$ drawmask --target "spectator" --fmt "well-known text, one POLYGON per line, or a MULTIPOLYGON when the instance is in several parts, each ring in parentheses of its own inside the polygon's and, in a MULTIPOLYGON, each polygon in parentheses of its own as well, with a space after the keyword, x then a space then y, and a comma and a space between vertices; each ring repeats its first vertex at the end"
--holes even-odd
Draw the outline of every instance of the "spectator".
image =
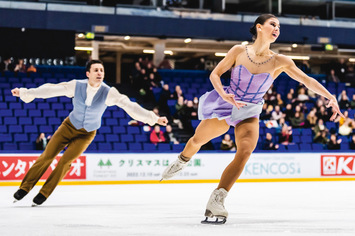
POLYGON ((170 110, 168 104, 168 100, 170 99, 171 93, 168 84, 164 84, 162 88, 162 90, 159 99, 158 104, 160 109, 162 113, 162 114, 166 114, 166 115, 170 116, 170 110))
POLYGON ((24 63, 24 59, 19 59, 18 63, 14 69, 15 72, 19 72, 24 73, 28 70, 26 70, 26 65, 24 63))
POLYGON ((278 144, 274 144, 272 140, 272 136, 271 133, 266 133, 266 139, 264 141, 263 146, 263 150, 276 150, 280 147, 279 146, 278 144))
POLYGON ((274 120, 279 121, 281 117, 282 119, 283 115, 283 114, 281 110, 280 111, 280 106, 278 105, 276 105, 274 110, 271 114, 271 119, 274 120))
POLYGON ((289 104, 293 104, 295 101, 295 97, 294 90, 292 87, 287 94, 286 99, 286 103, 289 104))
POLYGON ((295 128, 300 128, 304 126, 305 122, 304 115, 300 111, 296 111, 293 117, 291 117, 290 122, 292 127, 295 128))
POLYGON ((175 87, 175 91, 174 91, 172 99, 176 99, 176 101, 179 97, 183 97, 183 92, 180 86, 181 85, 176 85, 175 87))
POLYGON ((345 76, 347 72, 347 68, 346 61, 344 58, 340 58, 342 59, 339 59, 339 61, 336 66, 336 71, 335 69, 336 74, 338 77, 340 81, 341 82, 345 82, 345 76))
POLYGON ((298 90, 297 101, 301 102, 305 102, 309 100, 309 98, 307 94, 306 95, 306 91, 304 87, 302 87, 298 90))
POLYGON ((288 126, 285 123, 282 127, 281 132, 279 136, 279 143, 284 144, 282 145, 287 145, 293 141, 292 131, 292 127, 288 126))
POLYGON ((303 72, 307 74, 311 73, 311 69, 309 64, 307 60, 303 60, 299 66, 299 67, 303 72))
POLYGON ((153 66, 151 62, 148 62, 146 65, 146 72, 149 76, 152 72, 153 74, 153 66))
POLYGON ((343 117, 337 117, 334 122, 339 122, 339 127, 343 125, 348 118, 349 120, 349 113, 346 109, 343 114, 345 116, 343 117))
POLYGON ((271 114, 272 108, 271 110, 269 109, 268 108, 268 104, 266 103, 264 103, 262 109, 262 111, 260 115, 260 120, 270 120, 271 116, 271 114))
MULTIPOLYGON (((343 123, 339 127, 339 129, 338 133, 343 136, 349 136, 352 132, 352 131, 355 126, 355 121, 348 117, 347 117, 343 123)), ((340 122, 339 123, 340 125, 340 122)))
POLYGON ((230 136, 229 134, 225 134, 222 140, 221 144, 220 149, 223 150, 235 151, 236 150, 236 146, 234 141, 230 139, 232 138, 230 136))
POLYGON ((154 67, 153 70, 152 74, 153 72, 155 79, 158 84, 162 84, 162 78, 158 71, 156 67, 154 67))
POLYGON ((14 70, 14 66, 12 62, 12 59, 9 57, 7 57, 2 63, 1 61, 0 67, 0 71, 12 71, 14 70))
POLYGON ((339 77, 335 74, 335 70, 333 68, 332 70, 331 68, 330 73, 328 76, 328 81, 338 83, 340 82, 339 77))
POLYGON ((349 143, 349 148, 353 150, 355 150, 355 134, 352 134, 351 139, 349 143))
POLYGON ((331 134, 330 139, 327 144, 328 151, 329 150, 340 150, 340 144, 342 141, 341 139, 337 139, 337 138, 336 134, 331 134))
POLYGON ((133 69, 131 73, 130 80, 131 78, 131 83, 134 88, 138 90, 140 82, 141 72, 142 69, 139 62, 136 62, 133 69))
POLYGON ((191 124, 191 120, 196 119, 197 119, 197 111, 193 106, 193 102, 190 100, 188 100, 186 104, 180 111, 180 119, 185 130, 191 134, 193 134, 194 130, 191 124))
POLYGON ((27 72, 30 73, 36 73, 37 71, 36 67, 32 64, 31 63, 27 69, 27 72))
POLYGON ((345 109, 343 110, 350 108, 350 102, 348 96, 346 95, 346 91, 345 93, 341 93, 341 95, 338 105, 339 103, 339 108, 341 109, 345 109))
POLYGON ((314 143, 319 143, 324 145, 328 143, 329 139, 327 138, 328 134, 327 130, 322 130, 324 131, 320 131, 318 134, 320 135, 315 136, 313 140, 314 143))
POLYGON ((355 109, 355 92, 352 96, 352 100, 350 102, 350 107, 351 109, 355 109))
POLYGON ((322 121, 326 120, 329 120, 330 117, 327 110, 326 110, 325 106, 321 106, 317 112, 316 115, 318 118, 324 120, 322 121))
POLYGON ((284 113, 284 115, 285 121, 290 122, 291 117, 295 116, 294 115, 294 112, 292 108, 292 105, 291 104, 287 104, 285 109, 283 113, 284 113))
POLYGON ((149 102, 154 103, 156 102, 155 99, 152 89, 150 80, 145 71, 145 69, 142 69, 141 72, 140 82, 139 93, 144 100, 149 103, 149 102))
POLYGON ((281 108, 284 107, 284 102, 281 97, 281 94, 278 93, 276 96, 277 103, 275 103, 281 107, 281 108))
POLYGON ((159 125, 155 125, 153 130, 150 135, 150 139, 151 143, 156 144, 161 142, 165 142, 165 138, 163 133, 160 129, 160 126, 159 125))
POLYGON ((173 132, 172 130, 172 126, 168 124, 166 127, 166 132, 165 130, 164 135, 165 141, 166 143, 179 144, 179 142, 176 136, 173 132))
POLYGON ((195 110, 196 108, 196 112, 198 109, 199 101, 198 97, 194 97, 193 102, 193 106, 195 110))
POLYGON ((180 112, 180 110, 184 107, 185 103, 184 98, 183 96, 180 96, 177 100, 175 105, 176 113, 180 112))
POLYGON ((47 145, 51 137, 52 136, 45 137, 45 134, 44 133, 40 133, 37 138, 35 142, 36 142, 36 150, 45 150, 45 148, 47 145))
POLYGON ((317 123, 317 119, 318 119, 316 115, 316 109, 314 106, 307 116, 306 121, 306 127, 314 127, 317 123))
POLYGON ((205 58, 201 57, 198 63, 196 64, 195 69, 198 70, 205 70, 205 58))
POLYGON ((264 97, 265 102, 269 105, 275 105, 277 102, 276 97, 277 93, 273 85, 274 84, 272 84, 267 92, 264 97))
POLYGON ((343 82, 347 83, 351 83, 353 86, 354 82, 355 76, 354 68, 352 64, 348 64, 347 67, 347 71, 345 77, 345 81, 343 82))
POLYGON ((161 84, 156 81, 154 73, 150 73, 149 75, 150 89, 161 87, 161 84))
POLYGON ((315 143, 316 142, 317 142, 318 137, 322 136, 322 133, 321 132, 325 131, 325 137, 326 137, 328 133, 328 129, 325 127, 323 119, 318 119, 317 125, 314 126, 313 130, 314 134, 315 134, 313 139, 315 143))

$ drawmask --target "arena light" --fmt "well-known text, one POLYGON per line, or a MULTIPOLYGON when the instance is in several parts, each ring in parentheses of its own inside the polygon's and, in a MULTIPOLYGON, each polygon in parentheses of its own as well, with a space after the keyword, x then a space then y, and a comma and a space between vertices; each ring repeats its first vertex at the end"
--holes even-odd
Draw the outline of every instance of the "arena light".
POLYGON ((215 56, 220 57, 224 57, 228 54, 226 53, 217 52, 216 51, 215 56))
POLYGON ((294 60, 308 60, 311 58, 308 56, 303 56, 291 55, 287 55, 288 57, 294 60))
POLYGON ((173 52, 170 50, 166 50, 165 49, 164 54, 173 55, 173 52))
POLYGON ((295 42, 293 45, 292 43, 292 48, 297 48, 298 46, 295 42))
POLYGON ((143 53, 150 54, 154 54, 155 52, 155 50, 144 49, 143 52, 143 53))
POLYGON ((355 62, 355 58, 349 58, 349 62, 355 62))
POLYGON ((126 40, 130 40, 131 37, 129 36, 125 36, 124 39, 124 40, 128 41, 126 40))
POLYGON ((79 33, 78 36, 78 38, 84 38, 86 36, 82 33, 79 33))
POLYGON ((186 38, 184 41, 186 44, 191 42, 193 40, 190 38, 186 38))
MULTIPOLYGON (((145 49, 144 48, 143 53, 150 54, 154 54, 155 52, 155 50, 145 49)), ((173 55, 173 52, 170 50, 166 50, 165 49, 164 54, 173 55)))
POLYGON ((93 51, 93 47, 80 47, 78 46, 73 48, 77 51, 93 51))
POLYGON ((248 45, 250 43, 248 41, 244 41, 240 44, 243 45, 248 45))

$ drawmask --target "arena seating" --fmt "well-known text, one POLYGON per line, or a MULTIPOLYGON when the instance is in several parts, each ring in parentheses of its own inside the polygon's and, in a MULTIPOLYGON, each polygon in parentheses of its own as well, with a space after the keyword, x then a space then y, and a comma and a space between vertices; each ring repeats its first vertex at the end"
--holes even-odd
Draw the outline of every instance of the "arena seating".
MULTIPOLYGON (((45 99, 37 99, 33 102, 26 104, 11 95, 11 89, 15 87, 25 87, 30 88, 37 87, 45 83, 57 83, 77 78, 83 78, 85 69, 80 67, 39 67, 37 73, 30 74, 5 72, 0 78, 0 150, 9 152, 19 150, 30 151, 35 149, 35 140, 41 131, 50 136, 68 115, 72 108, 71 99, 64 97, 45 99)), ((131 126, 127 123, 132 120, 123 110, 117 107, 108 107, 102 119, 102 126, 98 131, 97 135, 87 151, 92 152, 141 152, 157 151, 162 152, 181 151, 185 144, 174 145, 165 143, 155 145, 150 143, 149 138, 150 132, 146 132, 142 126, 131 126)), ((172 91, 175 85, 179 84, 184 92, 186 99, 192 99, 201 95, 212 88, 208 78, 208 72, 204 71, 178 70, 159 70, 164 82, 169 84, 172 91)), ((312 129, 293 129, 293 144, 288 146, 280 145, 280 151, 300 152, 325 151, 324 145, 312 143, 312 129)), ((334 83, 326 82, 325 75, 312 75, 332 92, 338 94, 343 90, 347 91, 349 98, 355 92, 354 88, 347 87, 342 83, 334 83)), ((274 83, 276 90, 283 95, 291 88, 296 88, 299 84, 283 73, 274 83)), ((276 143, 278 139, 275 128, 268 129, 260 120, 260 137, 256 151, 261 151, 262 142, 267 132, 272 134, 276 143)), ((216 151, 221 146, 222 136, 211 141, 216 151)), ((173 115, 175 111, 175 100, 169 100, 168 105, 173 115)), ((327 129, 338 129, 337 124, 332 122, 326 122, 327 129)), ((348 149, 348 137, 343 137, 342 149, 348 149)), ((193 120, 191 125, 195 128, 199 124, 199 120, 193 120)), ((160 89, 154 89, 155 98, 159 97, 160 89)), ((234 132, 231 128, 228 132, 234 140, 234 132)), ((355 110, 350 110, 349 113, 351 117, 355 114, 355 110)), ((310 108, 313 104, 306 104, 310 108)))

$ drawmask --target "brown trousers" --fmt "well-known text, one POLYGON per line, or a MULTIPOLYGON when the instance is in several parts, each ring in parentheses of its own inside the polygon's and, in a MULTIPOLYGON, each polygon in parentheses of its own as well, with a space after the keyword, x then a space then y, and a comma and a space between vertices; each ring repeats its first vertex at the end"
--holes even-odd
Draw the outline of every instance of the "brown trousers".
POLYGON ((84 128, 78 130, 74 127, 68 118, 66 118, 54 134, 44 151, 29 170, 23 180, 21 184, 20 188, 28 192, 34 187, 41 177, 46 171, 56 156, 67 146, 67 149, 59 161, 56 167, 50 175, 43 186, 40 191, 47 199, 61 180, 62 180, 69 170, 72 162, 84 152, 93 140, 96 134, 96 131, 87 132, 84 128))

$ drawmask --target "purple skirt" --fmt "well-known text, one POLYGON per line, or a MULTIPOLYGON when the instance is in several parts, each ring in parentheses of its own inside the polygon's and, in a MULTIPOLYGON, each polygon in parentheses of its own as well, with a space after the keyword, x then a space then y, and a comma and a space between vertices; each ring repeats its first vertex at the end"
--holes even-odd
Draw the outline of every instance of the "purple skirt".
POLYGON ((248 105, 239 109, 227 102, 222 99, 215 89, 211 91, 207 92, 199 98, 198 116, 199 120, 211 119, 216 118, 220 120, 226 120, 227 124, 231 126, 234 126, 240 122, 248 118, 259 118, 260 112, 261 114, 262 106, 263 102, 256 104, 240 101, 248 105))

